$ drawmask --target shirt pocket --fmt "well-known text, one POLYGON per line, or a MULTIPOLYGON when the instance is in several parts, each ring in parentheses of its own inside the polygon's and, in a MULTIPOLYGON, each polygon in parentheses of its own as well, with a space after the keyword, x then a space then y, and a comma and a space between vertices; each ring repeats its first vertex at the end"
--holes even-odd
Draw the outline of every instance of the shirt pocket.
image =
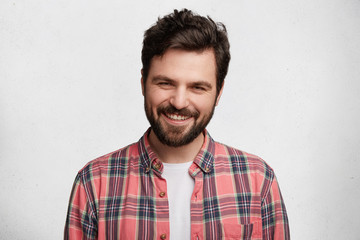
POLYGON ((236 224, 220 223, 220 227, 219 228, 221 232, 220 231, 221 240, 261 240, 262 238, 262 227, 261 222, 253 222, 255 223, 245 224, 236 224))

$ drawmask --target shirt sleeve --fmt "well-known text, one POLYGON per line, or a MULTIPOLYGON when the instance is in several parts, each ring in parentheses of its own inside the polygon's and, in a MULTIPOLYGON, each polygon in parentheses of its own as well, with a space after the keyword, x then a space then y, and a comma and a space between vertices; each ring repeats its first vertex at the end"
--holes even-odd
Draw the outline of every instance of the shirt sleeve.
POLYGON ((93 206, 94 206, 91 200, 89 188, 88 184, 84 184, 83 178, 79 172, 76 178, 73 186, 70 198, 67 215, 65 227, 64 232, 64 240, 77 240, 79 239, 84 240, 97 239, 97 218, 93 206))
POLYGON ((262 218, 262 223, 263 239, 270 240, 286 240, 290 239, 289 227, 287 214, 284 202, 279 188, 278 183, 274 174, 269 177, 269 184, 266 193, 262 202, 261 210, 262 218))

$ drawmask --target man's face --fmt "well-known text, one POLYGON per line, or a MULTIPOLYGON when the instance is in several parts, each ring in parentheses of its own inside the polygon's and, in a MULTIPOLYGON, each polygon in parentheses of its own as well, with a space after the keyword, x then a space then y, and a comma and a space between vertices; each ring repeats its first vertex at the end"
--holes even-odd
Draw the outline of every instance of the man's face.
POLYGON ((145 99, 145 109, 146 115, 156 136, 163 144, 174 147, 182 146, 192 142, 205 128, 211 118, 221 95, 222 89, 217 97, 216 92, 216 64, 213 50, 206 50, 202 52, 187 51, 174 49, 168 49, 162 57, 157 56, 152 59, 147 80, 145 84, 142 79, 142 88, 145 99))

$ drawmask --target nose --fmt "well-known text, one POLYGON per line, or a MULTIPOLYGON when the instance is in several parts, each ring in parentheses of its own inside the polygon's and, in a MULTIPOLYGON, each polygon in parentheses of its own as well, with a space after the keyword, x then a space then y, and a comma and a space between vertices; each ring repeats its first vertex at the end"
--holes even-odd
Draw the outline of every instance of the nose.
POLYGON ((170 104, 174 107, 179 110, 184 108, 188 107, 189 103, 189 101, 187 93, 185 89, 177 89, 173 94, 170 99, 170 104))

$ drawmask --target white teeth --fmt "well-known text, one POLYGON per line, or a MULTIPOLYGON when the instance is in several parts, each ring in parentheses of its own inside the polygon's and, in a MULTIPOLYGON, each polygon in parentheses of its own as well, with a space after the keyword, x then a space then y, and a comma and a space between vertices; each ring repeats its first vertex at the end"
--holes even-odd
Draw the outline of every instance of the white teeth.
POLYGON ((170 118, 170 119, 177 120, 185 120, 189 118, 189 117, 182 116, 180 115, 171 114, 166 116, 170 118))

